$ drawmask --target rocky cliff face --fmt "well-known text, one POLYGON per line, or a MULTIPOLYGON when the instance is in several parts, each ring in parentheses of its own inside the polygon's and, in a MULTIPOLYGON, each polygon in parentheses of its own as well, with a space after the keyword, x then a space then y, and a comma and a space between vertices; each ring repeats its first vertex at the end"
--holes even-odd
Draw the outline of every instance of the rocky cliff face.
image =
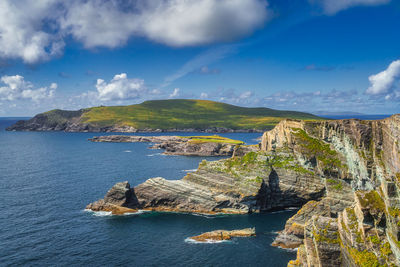
POLYGON ((297 260, 289 262, 289 266, 398 266, 400 258, 399 226, 400 212, 399 191, 400 145, 400 115, 395 115, 389 118, 379 121, 346 120, 317 122, 291 121, 284 121, 271 131, 264 133, 261 146, 264 151, 271 151, 287 148, 293 151, 293 155, 316 172, 325 183, 326 195, 319 201, 312 201, 303 206, 296 215, 289 219, 284 229, 275 240, 274 245, 285 247, 299 247, 297 260))
MULTIPOLYGON (((153 178, 134 188, 129 188, 133 199, 125 201, 121 206, 136 209, 210 213, 239 213, 260 212, 291 207, 302 207, 294 216, 287 221, 285 228, 277 237, 273 245, 289 248, 298 248, 297 260, 289 262, 289 266, 398 266, 400 258, 400 201, 399 197, 400 183, 400 115, 395 115, 389 118, 378 121, 345 120, 331 121, 308 121, 286 120, 281 122, 272 130, 264 133, 261 144, 261 151, 235 155, 229 159, 211 162, 203 161, 196 172, 189 174, 181 180, 166 180, 162 178, 153 178)), ((108 197, 87 207, 95 210, 101 210, 103 205, 113 204, 108 197)))
MULTIPOLYGON (((131 189, 136 198, 132 208, 162 211, 192 212, 203 213, 244 213, 265 211, 290 207, 299 207, 312 199, 317 199, 323 195, 325 190, 323 185, 318 177, 300 167, 296 161, 283 152, 278 160, 274 155, 264 152, 251 152, 242 157, 237 156, 232 158, 218 161, 203 161, 196 172, 190 173, 181 180, 167 180, 160 177, 150 179, 136 187, 131 189)), ((100 204, 109 202, 105 198, 100 204)), ((94 205, 87 207, 93 210, 94 205)))

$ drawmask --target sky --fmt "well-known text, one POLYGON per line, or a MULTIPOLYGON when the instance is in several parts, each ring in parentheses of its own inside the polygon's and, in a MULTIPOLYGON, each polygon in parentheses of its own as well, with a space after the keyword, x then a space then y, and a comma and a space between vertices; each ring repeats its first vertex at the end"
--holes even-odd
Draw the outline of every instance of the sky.
POLYGON ((0 116, 30 116, 56 108, 72 110, 101 105, 128 105, 154 99, 206 99, 244 106, 315 112, 355 112, 369 114, 385 114, 400 113, 400 0, 143 0, 35 0, 0 0, 0 116))

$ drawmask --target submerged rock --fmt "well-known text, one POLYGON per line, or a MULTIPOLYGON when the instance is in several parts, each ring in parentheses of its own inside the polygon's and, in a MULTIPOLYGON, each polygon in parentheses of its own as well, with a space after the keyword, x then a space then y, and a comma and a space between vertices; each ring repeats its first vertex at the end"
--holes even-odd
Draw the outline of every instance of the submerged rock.
POLYGON ((191 237, 188 239, 193 240, 199 242, 208 242, 219 241, 230 240, 235 237, 247 237, 256 236, 255 228, 246 228, 244 229, 227 231, 229 230, 216 230, 209 232, 204 233, 200 235, 191 237))

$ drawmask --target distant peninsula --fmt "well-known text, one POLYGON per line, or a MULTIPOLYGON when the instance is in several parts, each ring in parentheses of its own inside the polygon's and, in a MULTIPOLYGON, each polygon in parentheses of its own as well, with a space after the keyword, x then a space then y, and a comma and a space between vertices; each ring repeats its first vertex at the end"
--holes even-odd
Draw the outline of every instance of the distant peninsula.
POLYGON ((308 120, 318 120, 320 117, 307 113, 292 111, 285 111, 266 108, 255 108, 241 107, 224 103, 205 100, 172 99, 170 100, 160 100, 146 101, 140 104, 125 106, 102 106, 70 111, 57 109, 39 114, 28 120, 21 120, 6 129, 10 131, 55 131, 78 132, 164 132, 187 131, 216 132, 262 132, 272 128, 284 118, 308 120))

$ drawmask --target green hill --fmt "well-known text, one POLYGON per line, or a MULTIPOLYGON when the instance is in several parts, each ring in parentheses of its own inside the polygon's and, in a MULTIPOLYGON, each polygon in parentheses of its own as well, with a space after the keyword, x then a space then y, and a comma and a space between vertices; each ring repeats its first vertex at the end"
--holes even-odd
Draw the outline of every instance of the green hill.
POLYGON ((109 127, 132 127, 136 129, 159 129, 163 130, 174 129, 197 129, 220 128, 227 128, 235 130, 244 130, 253 129, 262 130, 269 129, 285 118, 290 118, 312 120, 320 118, 311 114, 299 112, 275 110, 267 108, 249 108, 236 106, 218 102, 203 100, 191 100, 177 99, 175 100, 160 100, 146 101, 140 104, 125 106, 103 106, 73 111, 54 110, 40 114, 28 121, 19 122, 8 130, 59 130, 76 131, 91 130, 96 131, 109 130, 114 131, 109 127))

